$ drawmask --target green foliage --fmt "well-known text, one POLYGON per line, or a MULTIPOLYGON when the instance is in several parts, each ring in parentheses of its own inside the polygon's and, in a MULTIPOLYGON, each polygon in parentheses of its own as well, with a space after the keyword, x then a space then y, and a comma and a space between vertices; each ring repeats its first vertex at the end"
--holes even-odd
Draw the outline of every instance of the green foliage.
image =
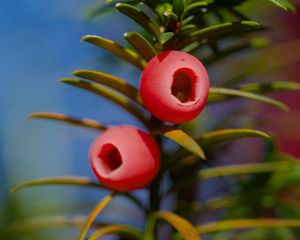
POLYGON ((300 226, 300 222, 299 220, 277 219, 254 219, 256 220, 250 219, 239 219, 237 220, 228 220, 212 223, 208 223, 208 224, 197 227, 198 232, 203 234, 208 233, 227 230, 235 229, 256 228, 267 228, 290 227, 294 227, 299 228, 300 226))
POLYGON ((125 39, 141 54, 146 61, 148 61, 154 57, 157 54, 155 49, 142 35, 137 32, 129 32, 124 34, 125 39))
POLYGON ((96 71, 88 70, 77 70, 73 72, 75 76, 89 80, 106 86, 118 91, 134 101, 139 102, 140 102, 139 95, 139 93, 137 89, 129 84, 128 82, 124 80, 111 75, 96 71))
MULTIPOLYGON (((209 234, 206 239, 255 239, 268 232, 259 228, 277 228, 279 239, 293 239, 294 233, 286 228, 300 228, 300 221, 292 218, 300 218, 299 194, 296 190, 300 182, 299 165, 294 158, 278 153, 271 137, 262 131, 245 128, 229 128, 224 124, 219 128, 209 130, 202 127, 202 134, 197 134, 199 122, 190 123, 197 125, 195 133, 183 131, 185 125, 170 125, 155 118, 145 110, 139 95, 139 91, 125 80, 102 72, 90 70, 77 70, 72 73, 79 78, 66 78, 60 81, 95 94, 115 103, 140 121, 157 140, 162 151, 162 167, 158 175, 146 189, 149 193, 149 207, 130 193, 112 193, 99 202, 87 218, 77 217, 47 217, 43 220, 31 219, 13 225, 12 230, 18 232, 54 227, 76 227, 81 229, 78 240, 89 239, 94 240, 109 234, 121 236, 125 239, 139 239, 154 240, 158 239, 158 221, 162 220, 173 226, 171 234, 162 239, 175 239, 198 240, 204 235, 209 234), (234 139, 260 137, 272 147, 265 150, 262 161, 215 166, 215 156, 226 154, 225 149, 234 139), (132 201, 145 216, 145 228, 138 228, 131 226, 95 221, 96 217, 105 208, 109 209, 111 200, 122 196, 132 201), (199 199, 195 193, 196 187, 212 178, 221 180, 229 191, 222 192, 218 198, 199 199), (210 215, 213 210, 219 213, 213 222, 205 222, 197 226, 192 220, 195 213, 205 217, 210 215), (161 211, 161 205, 172 193, 176 193, 174 211, 161 211), (165 175, 170 178, 169 188, 165 191, 161 188, 165 175), (165 144, 168 140, 175 141, 177 149, 172 152, 165 144), (241 233, 235 230, 252 228, 241 233), (231 181, 230 187, 226 185, 227 180, 231 181), (211 233, 221 232, 220 235, 211 233)), ((199 50, 208 49, 209 55, 199 57, 205 65, 214 66, 221 60, 243 51, 254 51, 259 54, 245 60, 248 67, 239 73, 229 72, 224 73, 229 79, 222 80, 220 88, 213 80, 210 89, 207 108, 213 103, 221 103, 227 100, 244 98, 270 104, 282 110, 288 110, 288 106, 279 101, 261 94, 282 91, 298 90, 300 85, 292 82, 278 81, 252 82, 240 85, 249 76, 284 65, 278 60, 270 67, 263 64, 272 58, 274 47, 264 49, 270 43, 266 39, 252 34, 268 28, 250 19, 250 14, 237 9, 241 5, 251 0, 150 0, 120 1, 110 0, 93 9, 88 17, 95 17, 115 9, 122 13, 142 27, 142 32, 133 31, 124 33, 124 37, 133 48, 127 48, 111 40, 98 36, 90 35, 84 36, 82 40, 101 48, 142 70, 151 58, 162 51, 175 49, 193 53, 196 57, 199 50)), ((14 187, 12 192, 28 187, 50 185, 71 185, 101 189, 105 187, 89 179, 80 177, 58 177, 26 181, 14 187)), ((30 118, 48 119, 103 131, 108 127, 95 120, 73 117, 63 114, 42 112, 31 114, 30 118)), ((295 11, 295 7, 290 2, 283 0, 269 0, 286 11, 295 11)), ((289 49, 295 50, 299 43, 292 43, 289 49)), ((295 62, 299 58, 294 57, 285 62, 295 62)), ((277 55, 287 50, 285 45, 277 55)))
POLYGON ((128 226, 122 225, 110 225, 108 226, 102 227, 102 228, 94 232, 88 239, 89 240, 96 240, 103 236, 110 234, 117 234, 121 236, 127 236, 132 239, 137 240, 141 239, 142 234, 139 230, 128 226))
POLYGON ((228 22, 215 25, 207 27, 202 29, 196 30, 197 29, 187 30, 183 31, 179 34, 174 35, 171 39, 164 43, 164 49, 182 49, 186 47, 195 42, 200 42, 200 44, 204 44, 208 41, 213 41, 216 39, 221 39, 233 35, 242 31, 246 31, 252 28, 256 29, 259 25, 258 23, 251 21, 243 21, 239 22, 228 22))
POLYGON ((69 116, 63 114, 55 113, 49 113, 43 112, 45 113, 39 112, 41 113, 34 113, 29 115, 29 118, 34 119, 50 119, 52 120, 64 122, 70 124, 86 127, 94 129, 105 130, 107 129, 107 127, 100 123, 94 120, 88 119, 81 119, 69 116))
POLYGON ((154 230, 155 221, 158 220, 163 220, 167 222, 177 229, 178 231, 184 239, 195 240, 201 240, 200 236, 198 235, 197 231, 193 225, 185 219, 172 212, 161 211, 161 212, 154 213, 149 217, 149 221, 146 230, 144 239, 149 240, 155 239, 154 230))
POLYGON ((136 66, 141 69, 143 69, 145 63, 144 62, 141 56, 139 55, 134 51, 130 49, 124 47, 113 41, 103 38, 99 36, 89 35, 82 37, 82 41, 83 41, 87 42, 104 49, 110 52, 120 58, 135 65, 136 66))
POLYGON ((203 159, 205 159, 206 158, 203 150, 197 142, 187 134, 181 130, 174 127, 164 126, 159 129, 160 130, 158 131, 166 137, 172 140, 183 147, 185 149, 193 153, 197 156, 203 159))
POLYGON ((127 98, 106 88, 99 84, 97 84, 82 80, 73 78, 66 78, 59 81, 80 88, 101 96, 115 103, 121 107, 125 110, 132 114, 143 123, 146 125, 147 124, 147 120, 142 112, 127 98))
POLYGON ((136 7, 129 4, 123 3, 119 3, 115 5, 117 9, 118 10, 139 24, 147 31, 157 39, 159 39, 160 32, 159 30, 159 26, 148 16, 142 11, 136 7))
POLYGON ((89 230, 89 229, 95 220, 96 218, 109 203, 114 197, 115 194, 114 193, 107 196, 99 202, 96 206, 92 211, 88 217, 83 227, 82 228, 80 233, 78 237, 78 240, 83 240, 87 234, 89 230))
POLYGON ((290 11, 295 12, 296 10, 295 6, 288 1, 284 0, 269 0, 273 3, 277 5, 287 11, 290 11))
POLYGON ((279 101, 263 96, 257 94, 251 93, 251 89, 247 91, 247 90, 242 91, 237 89, 230 89, 215 87, 211 87, 209 93, 208 103, 212 103, 217 102, 236 97, 240 97, 247 98, 259 101, 273 105, 283 110, 288 111, 289 107, 279 101))

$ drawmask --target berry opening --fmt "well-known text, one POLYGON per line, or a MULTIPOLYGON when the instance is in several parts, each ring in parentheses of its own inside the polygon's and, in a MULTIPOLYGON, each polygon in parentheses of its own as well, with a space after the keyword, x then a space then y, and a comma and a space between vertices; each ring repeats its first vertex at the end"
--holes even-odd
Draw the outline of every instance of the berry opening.
POLYGON ((175 96, 181 103, 185 103, 196 100, 195 99, 195 95, 196 95, 195 91, 195 87, 197 79, 196 75, 195 74, 191 69, 187 68, 180 68, 175 72, 173 76, 173 80, 171 88, 171 92, 173 96, 175 96))
POLYGON ((104 171, 108 174, 114 171, 119 168, 122 164, 122 159, 119 150, 112 144, 105 144, 101 149, 100 153, 98 155, 99 158, 102 162, 102 166, 104 171))

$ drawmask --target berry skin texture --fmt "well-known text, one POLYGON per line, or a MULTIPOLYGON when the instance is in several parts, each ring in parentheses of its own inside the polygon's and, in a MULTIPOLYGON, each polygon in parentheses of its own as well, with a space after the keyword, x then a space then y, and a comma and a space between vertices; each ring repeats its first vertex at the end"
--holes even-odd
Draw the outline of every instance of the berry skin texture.
POLYGON ((94 173, 100 182, 108 188, 119 191, 124 192, 140 188, 142 188, 152 181, 159 169, 160 161, 160 151, 158 146, 154 139, 147 133, 139 129, 126 125, 123 125, 110 128, 96 138, 91 146, 89 159, 94 173))
POLYGON ((140 87, 140 91, 141 97, 146 108, 156 117, 162 120, 174 123, 180 123, 192 120, 193 119, 200 114, 206 102, 209 91, 209 80, 207 72, 204 66, 198 59, 188 53, 177 51, 168 51, 160 54, 151 59, 146 66, 141 76, 140 87))

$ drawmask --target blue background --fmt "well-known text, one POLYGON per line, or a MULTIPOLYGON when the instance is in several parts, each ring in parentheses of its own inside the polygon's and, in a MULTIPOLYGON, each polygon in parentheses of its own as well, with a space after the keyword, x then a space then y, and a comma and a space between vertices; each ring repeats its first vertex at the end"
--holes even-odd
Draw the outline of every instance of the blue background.
POLYGON ((0 28, 1 32, 0 41, 0 76, 1 82, 0 95, 0 220, 5 222, 7 217, 4 213, 7 207, 8 200, 17 199, 22 203, 22 217, 44 214, 58 214, 62 212, 74 212, 71 206, 86 202, 87 207, 75 207, 75 213, 85 213, 105 194, 99 191, 81 190, 71 187, 57 187, 33 188, 12 194, 8 191, 10 187, 21 181, 45 177, 68 175, 92 176, 88 160, 88 152, 90 144, 99 132, 44 120, 27 120, 27 115, 33 112, 46 111, 70 114, 75 116, 95 119, 105 124, 129 123, 139 126, 138 122, 132 118, 123 110, 102 98, 64 84, 57 82, 58 79, 71 76, 72 71, 78 69, 93 69, 110 73, 123 78, 136 85, 138 84, 138 70, 133 67, 121 62, 99 48, 80 41, 81 37, 87 34, 94 34, 123 42, 122 35, 125 29, 130 30, 133 23, 120 14, 113 14, 88 21, 85 17, 87 12, 94 6, 100 5, 104 1, 88 0, 73 0, 69 1, 61 0, 6 0, 2 0, 0 10, 0 28))

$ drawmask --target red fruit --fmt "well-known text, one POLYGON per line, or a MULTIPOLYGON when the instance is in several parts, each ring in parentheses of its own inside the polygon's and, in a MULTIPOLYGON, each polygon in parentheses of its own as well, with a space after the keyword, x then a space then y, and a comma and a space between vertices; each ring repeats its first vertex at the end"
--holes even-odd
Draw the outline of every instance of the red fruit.
POLYGON ((95 139, 90 149, 90 163, 95 175, 101 183, 109 188, 119 191, 128 191, 143 187, 149 183, 157 174, 159 167, 160 152, 157 144, 153 138, 147 133, 131 126, 124 125, 110 128, 95 139))
POLYGON ((185 122, 193 119, 202 111, 207 99, 209 91, 209 79, 205 68, 199 60, 190 54, 178 51, 169 51, 160 54, 151 59, 142 73, 140 85, 140 93, 145 106, 153 115, 162 120, 175 123, 185 122))

